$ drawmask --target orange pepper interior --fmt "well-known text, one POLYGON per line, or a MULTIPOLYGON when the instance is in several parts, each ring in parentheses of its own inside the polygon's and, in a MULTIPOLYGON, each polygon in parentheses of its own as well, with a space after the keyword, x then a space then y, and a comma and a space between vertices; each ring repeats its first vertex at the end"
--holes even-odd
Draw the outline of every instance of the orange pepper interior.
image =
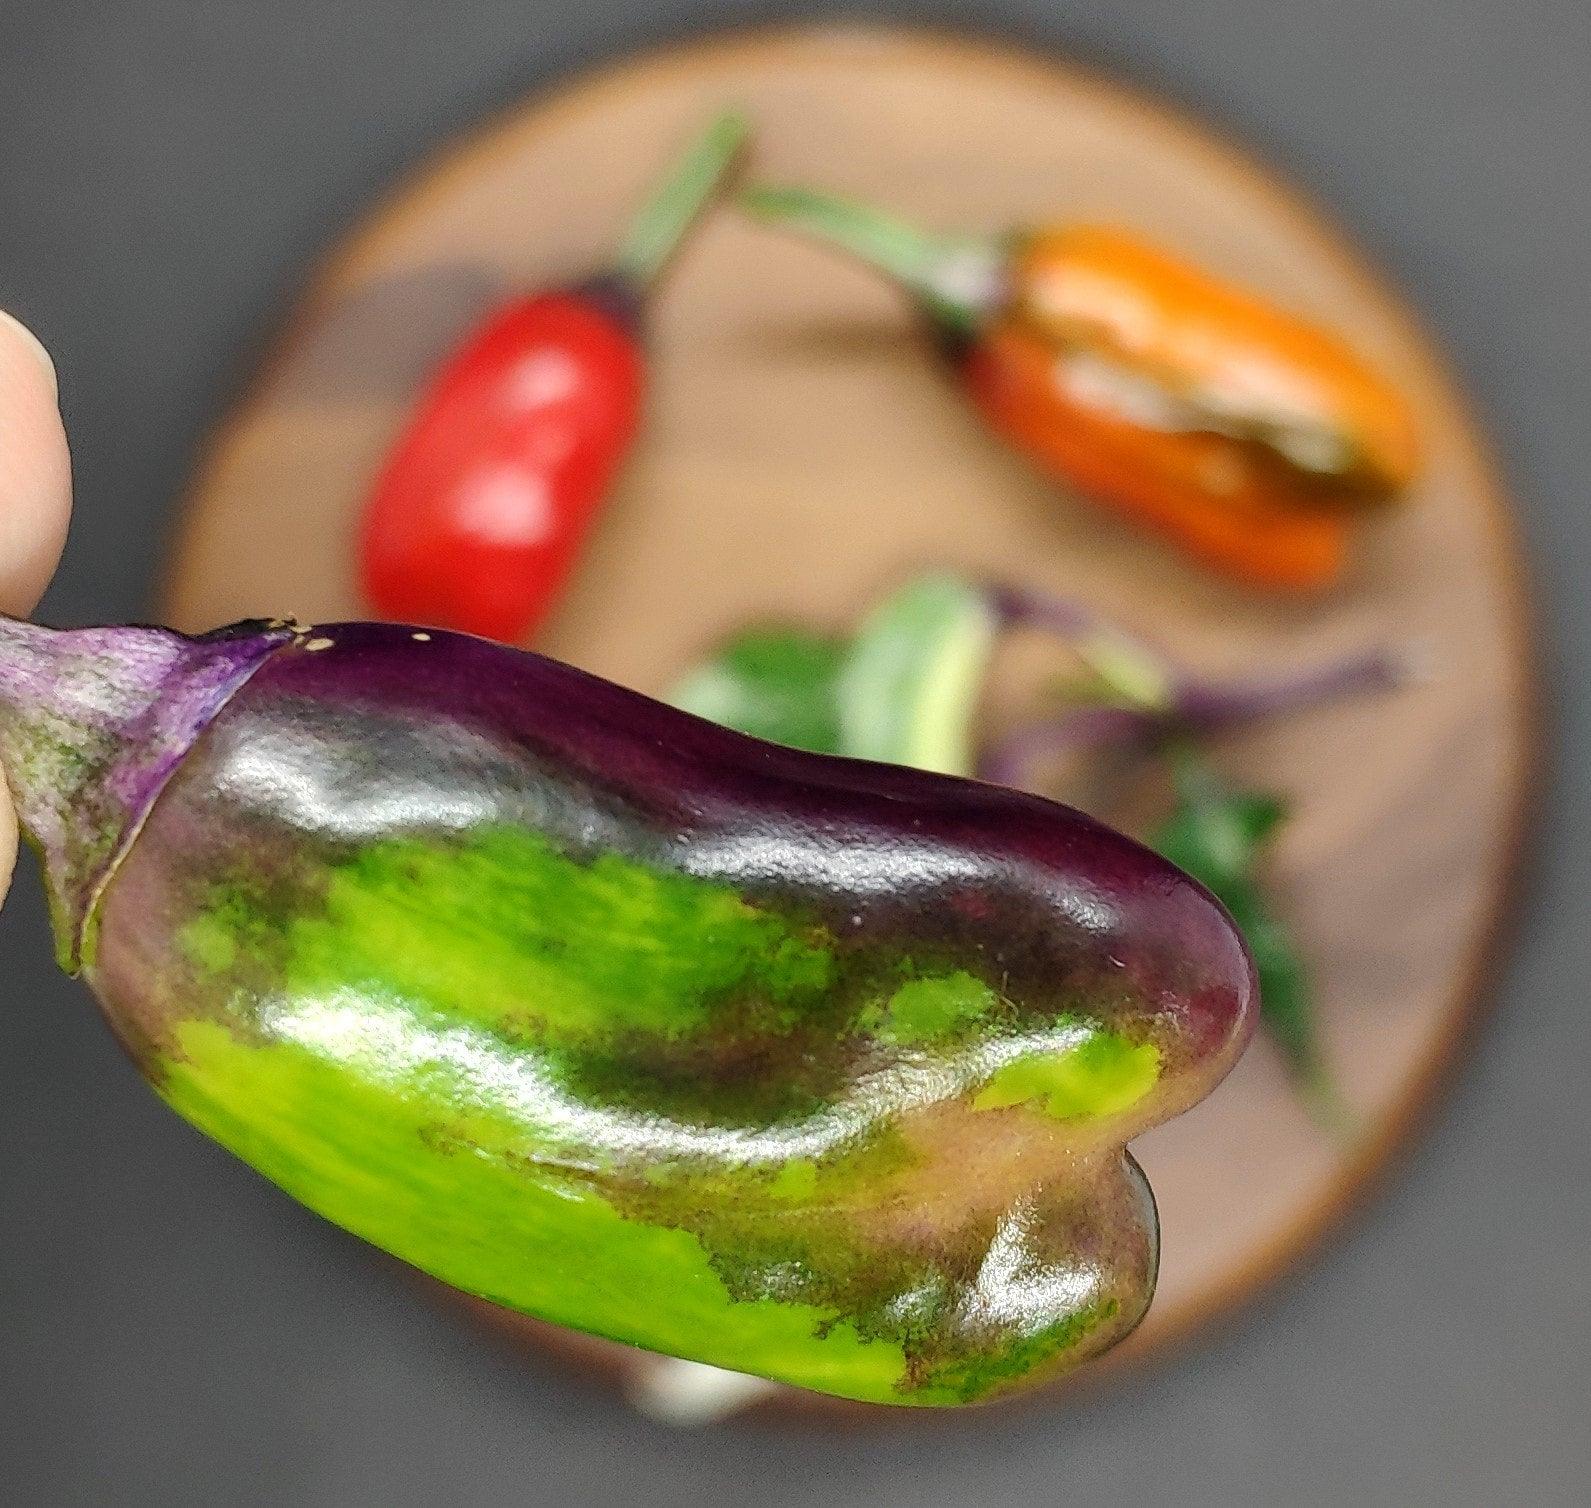
POLYGON ((998 431, 1075 485, 1173 538, 1208 563, 1245 580, 1274 587, 1303 589, 1323 585, 1340 573, 1352 515, 1320 505, 1318 481, 1308 480, 1253 444, 1210 433, 1156 430, 1077 396, 1057 374, 1058 352, 1041 334, 1008 321, 994 327, 970 352, 964 373, 975 402, 998 431))

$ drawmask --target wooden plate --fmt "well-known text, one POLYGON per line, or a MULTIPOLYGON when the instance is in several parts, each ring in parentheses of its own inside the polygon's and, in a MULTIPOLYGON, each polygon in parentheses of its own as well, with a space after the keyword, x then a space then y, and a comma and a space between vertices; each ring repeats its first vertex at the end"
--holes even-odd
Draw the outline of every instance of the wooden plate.
MULTIPOLYGON (((308 622, 362 615, 349 573, 351 524, 378 459, 428 368, 497 295, 590 269, 668 153, 715 107, 738 100, 757 120, 756 172, 871 197, 931 224, 979 229, 1046 217, 1119 221, 1343 331, 1411 394, 1423 418, 1429 463, 1409 506, 1367 529, 1343 586, 1311 602, 1269 600, 1226 584, 1040 479, 978 428, 888 288, 832 256, 721 213, 700 231, 654 311, 655 374, 647 434, 541 650, 654 693, 709 642, 748 619, 780 614, 837 626, 908 569, 940 561, 1077 595, 1215 670, 1294 666, 1376 639, 1427 640, 1437 674, 1417 689, 1314 713, 1227 740, 1219 756, 1233 775, 1288 792, 1296 801, 1273 886, 1317 971, 1330 1061, 1360 1122, 1355 1136, 1337 1141, 1310 1124, 1263 1041, 1211 1101, 1138 1143, 1164 1218, 1160 1297, 1122 1356, 1139 1356, 1243 1300, 1321 1240, 1412 1130, 1462 1037, 1492 940, 1521 826, 1532 730, 1532 692, 1520 566, 1497 477, 1452 381, 1399 301, 1315 211, 1238 150, 1157 103, 1053 61, 965 40, 895 30, 818 28, 695 44, 644 56, 533 99, 417 173, 338 249, 293 314, 266 367, 214 440, 188 504, 164 605, 171 622, 195 630, 243 616, 292 612, 308 622)), ((1003 676, 993 716, 1016 705, 1043 665, 1043 655, 1003 676)), ((612 1348, 630 1379, 653 1377, 650 1358, 612 1348)))

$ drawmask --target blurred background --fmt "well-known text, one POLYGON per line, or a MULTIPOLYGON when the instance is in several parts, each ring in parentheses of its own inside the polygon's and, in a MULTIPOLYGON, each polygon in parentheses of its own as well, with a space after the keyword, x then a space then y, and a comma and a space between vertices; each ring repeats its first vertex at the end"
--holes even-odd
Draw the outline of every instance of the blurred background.
MULTIPOLYGON (((1591 12, 1566 0, 1300 4, 1258 0, 1054 0, 1053 4, 873 5, 867 15, 948 24, 1049 48, 1184 103, 1324 201, 1434 329, 1498 445, 1520 508, 1537 594, 1555 751, 1495 1005, 1433 1127, 1326 1255, 1245 1314, 1173 1356, 1058 1402, 909 1426, 747 1422, 693 1435, 641 1420, 605 1389, 486 1340, 177 1122, 130 1073, 83 993, 52 970, 37 887, 23 881, 0 921, 8 1031, 0 1069, 0 1498, 19 1503, 737 1503, 1582 1503, 1591 1473, 1588 1153, 1585 900, 1591 888, 1591 613, 1581 579, 1591 537, 1582 479, 1591 461, 1589 98, 1591 12)), ((422 153, 545 81, 655 41, 761 20, 853 12, 852 7, 497 3, 113 0, 2 0, 0 11, 0 295, 55 351, 78 476, 75 536, 44 614, 62 623, 144 617, 194 452, 318 254, 422 153)))

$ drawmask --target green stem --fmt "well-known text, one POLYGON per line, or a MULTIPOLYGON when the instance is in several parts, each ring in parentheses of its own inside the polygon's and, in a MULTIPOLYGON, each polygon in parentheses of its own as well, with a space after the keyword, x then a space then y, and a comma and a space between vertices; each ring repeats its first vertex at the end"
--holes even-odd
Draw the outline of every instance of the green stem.
POLYGON ((720 188, 749 134, 749 122, 740 112, 731 110, 721 113, 696 140, 635 216, 620 246, 613 268, 632 286, 643 291, 655 281, 695 221, 720 188))
POLYGON ((1321 1065, 1313 1064, 1295 1071, 1296 1086, 1306 1111, 1317 1128, 1343 1143, 1347 1142, 1359 1131, 1360 1121, 1321 1065))
POLYGON ((919 298, 936 320, 962 336, 972 336, 1003 298, 1003 258, 994 242, 977 238, 936 236, 861 204, 801 188, 764 186, 743 191, 737 203, 754 218, 795 229, 848 253, 887 275, 919 298))

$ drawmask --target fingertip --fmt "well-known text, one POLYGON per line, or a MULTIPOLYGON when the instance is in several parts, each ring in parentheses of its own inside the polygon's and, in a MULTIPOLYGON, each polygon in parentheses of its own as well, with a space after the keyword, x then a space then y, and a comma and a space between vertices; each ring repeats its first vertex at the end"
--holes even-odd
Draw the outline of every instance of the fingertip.
POLYGON ((66 535, 70 501, 70 463, 59 409, 55 366, 35 335, 11 315, 0 312, 0 611, 23 613, 34 607, 57 563, 66 535))
POLYGON ((4 782, 0 780, 0 902, 3 902, 7 893, 16 858, 18 839, 17 823, 9 794, 5 787, 4 782))
POLYGON ((0 338, 13 342, 25 353, 33 358, 47 377, 52 398, 58 396, 58 375, 53 358, 38 336, 18 318, 4 309, 0 309, 0 338))

